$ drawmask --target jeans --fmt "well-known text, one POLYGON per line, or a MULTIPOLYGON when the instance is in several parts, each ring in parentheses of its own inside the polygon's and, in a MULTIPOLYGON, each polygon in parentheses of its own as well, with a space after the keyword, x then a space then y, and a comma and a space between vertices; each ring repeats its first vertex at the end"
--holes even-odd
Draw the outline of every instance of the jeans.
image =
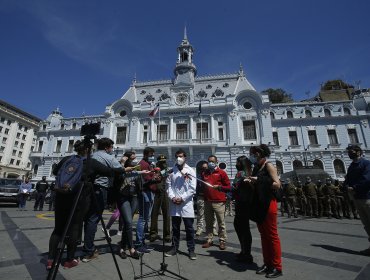
POLYGON ((134 214, 137 208, 137 204, 138 204, 136 196, 123 196, 119 198, 118 203, 118 208, 123 221, 123 231, 121 241, 121 248, 126 250, 126 246, 129 249, 133 248, 133 242, 132 233, 133 229, 132 225, 133 219, 134 214))
POLYGON ((359 216, 366 232, 368 236, 368 240, 370 241, 370 199, 355 199, 354 202, 356 206, 359 216))
POLYGON ((150 219, 151 212, 153 204, 153 194, 150 190, 146 192, 142 192, 142 193, 138 195, 138 203, 139 217, 137 222, 136 233, 136 242, 139 246, 144 244, 145 238, 145 224, 148 224, 150 219))
POLYGON ((84 222, 84 245, 83 250, 89 254, 93 253, 95 249, 94 241, 98 223, 102 215, 104 208, 104 195, 103 193, 107 190, 94 185, 94 189, 98 205, 96 205, 94 196, 91 197, 91 202, 89 210, 85 218, 84 222))
POLYGON ((176 248, 176 250, 179 248, 180 234, 181 218, 183 221, 185 226, 186 236, 186 240, 189 253, 190 252, 194 252, 195 247, 194 234, 194 230, 193 226, 194 218, 184 218, 177 216, 173 216, 171 217, 172 221, 172 236, 173 234, 172 246, 176 248))
POLYGON ((20 193, 18 196, 20 197, 18 197, 19 201, 19 209, 24 209, 26 204, 26 202, 28 195, 24 193, 20 193))

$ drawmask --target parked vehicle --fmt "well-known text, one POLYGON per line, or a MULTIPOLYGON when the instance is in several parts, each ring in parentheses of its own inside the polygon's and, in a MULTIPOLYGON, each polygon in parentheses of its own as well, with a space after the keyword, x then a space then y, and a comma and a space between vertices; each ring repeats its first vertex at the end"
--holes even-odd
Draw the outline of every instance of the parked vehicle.
POLYGON ((21 179, 7 178, 0 178, 0 202, 9 202, 16 203, 18 207, 18 196, 19 188, 22 182, 22 180, 21 179))

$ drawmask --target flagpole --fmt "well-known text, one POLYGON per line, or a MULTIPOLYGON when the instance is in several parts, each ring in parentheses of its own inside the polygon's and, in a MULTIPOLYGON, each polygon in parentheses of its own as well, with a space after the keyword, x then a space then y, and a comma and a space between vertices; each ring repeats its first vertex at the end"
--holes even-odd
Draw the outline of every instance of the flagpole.
POLYGON ((200 144, 202 144, 202 125, 201 110, 201 104, 202 98, 200 98, 200 103, 199 107, 200 105, 199 109, 200 108, 199 112, 200 122, 200 144))
POLYGON ((159 137, 160 123, 160 107, 158 102, 158 121, 157 136, 157 146, 159 146, 159 137))

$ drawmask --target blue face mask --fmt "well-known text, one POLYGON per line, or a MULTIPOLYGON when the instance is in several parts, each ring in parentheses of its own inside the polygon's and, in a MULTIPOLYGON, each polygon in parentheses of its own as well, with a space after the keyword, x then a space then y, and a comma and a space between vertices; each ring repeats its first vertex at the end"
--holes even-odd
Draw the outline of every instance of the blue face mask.
POLYGON ((147 159, 149 163, 151 163, 155 162, 155 157, 153 156, 149 157, 147 158, 149 159, 147 159))
POLYGON ((216 167, 217 166, 216 163, 212 162, 208 162, 208 169, 211 171, 213 171, 216 167))
POLYGON ((256 163, 257 165, 257 159, 254 155, 250 155, 249 160, 251 163, 255 165, 256 163))

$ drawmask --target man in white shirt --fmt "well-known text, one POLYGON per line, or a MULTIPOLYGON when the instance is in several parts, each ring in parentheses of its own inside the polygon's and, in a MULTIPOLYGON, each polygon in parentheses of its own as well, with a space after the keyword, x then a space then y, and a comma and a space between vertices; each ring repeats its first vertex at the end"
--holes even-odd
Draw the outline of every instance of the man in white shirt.
POLYGON ((170 202, 170 214, 172 222, 172 237, 173 235, 172 244, 173 248, 164 255, 168 256, 172 256, 176 255, 179 245, 180 235, 181 217, 185 226, 187 246, 189 253, 189 258, 192 260, 196 260, 194 234, 193 224, 195 215, 194 214, 193 199, 196 189, 196 175, 194 170, 186 164, 186 152, 180 149, 175 153, 176 163, 173 169, 173 173, 169 175, 166 181, 167 188, 167 192, 170 202))

